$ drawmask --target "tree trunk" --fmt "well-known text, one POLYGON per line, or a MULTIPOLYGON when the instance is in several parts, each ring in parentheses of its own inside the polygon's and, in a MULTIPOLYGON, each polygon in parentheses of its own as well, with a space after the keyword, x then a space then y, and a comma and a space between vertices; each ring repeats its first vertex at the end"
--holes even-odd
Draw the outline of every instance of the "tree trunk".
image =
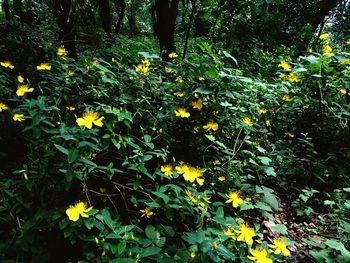
POLYGON ((102 26, 108 38, 111 34, 111 16, 109 0, 98 0, 97 2, 99 7, 100 13, 100 17, 102 24, 102 26))
POLYGON ((133 8, 132 1, 130 5, 130 10, 128 19, 129 27, 130 34, 133 35, 138 31, 137 28, 136 20, 135 20, 133 12, 133 8))
POLYGON ((21 0, 13 0, 13 14, 19 17, 21 17, 22 10, 21 7, 21 0))
POLYGON ((188 41, 191 29, 192 23, 193 22, 196 11, 196 4, 197 0, 191 0, 192 7, 191 12, 190 18, 188 24, 186 31, 185 40, 183 55, 183 59, 185 58, 188 46, 188 41))
POLYGON ((116 25, 115 32, 116 36, 119 32, 125 15, 126 5, 125 0, 118 0, 118 2, 120 10, 118 15, 118 19, 116 25))
POLYGON ((175 25, 177 14, 179 0, 155 0, 155 4, 154 8, 155 16, 154 30, 159 40, 161 54, 163 60, 169 60, 169 54, 176 51, 175 40, 175 25))
POLYGON ((71 0, 54 0, 54 10, 58 25, 59 29, 59 40, 64 46, 68 52, 68 56, 74 59, 77 59, 76 44, 76 36, 74 14, 72 7, 72 4, 71 0))
POLYGON ((342 2, 341 0, 323 0, 320 4, 318 9, 317 9, 315 13, 313 12, 309 14, 306 15, 307 22, 311 24, 313 28, 313 31, 316 31, 318 27, 324 20, 327 15, 329 15, 329 14, 331 10, 332 9, 342 2))
POLYGON ((4 10, 5 16, 6 21, 10 21, 11 17, 10 15, 9 4, 8 0, 4 0, 2 4, 2 9, 4 10))

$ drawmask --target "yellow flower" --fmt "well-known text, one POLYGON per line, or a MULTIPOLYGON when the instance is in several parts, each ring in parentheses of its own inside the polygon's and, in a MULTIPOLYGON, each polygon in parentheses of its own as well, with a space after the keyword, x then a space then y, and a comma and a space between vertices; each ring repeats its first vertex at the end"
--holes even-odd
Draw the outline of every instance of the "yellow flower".
POLYGON ((241 224, 239 230, 234 230, 236 233, 241 234, 237 237, 237 241, 244 241, 246 244, 251 245, 253 244, 253 237, 255 236, 255 232, 254 229, 249 227, 245 224, 241 224))
POLYGON ((245 123, 247 126, 252 127, 253 125, 253 124, 250 118, 249 117, 245 117, 242 119, 243 123, 245 123))
POLYGON ((0 103, 0 112, 4 111, 2 110, 7 110, 8 108, 9 107, 5 104, 1 102, 0 103))
POLYGON ((14 64, 13 66, 12 63, 9 61, 4 61, 0 63, 0 65, 6 68, 8 68, 13 69, 14 68, 14 64))
POLYGON ((217 250, 218 246, 216 242, 213 242, 212 244, 212 248, 213 250, 217 250))
POLYGON ((166 176, 171 177, 172 177, 173 171, 173 166, 169 164, 165 164, 167 165, 161 166, 161 170, 166 176))
POLYGON ((350 63, 350 58, 346 58, 344 59, 340 59, 339 62, 342 63, 347 64, 345 63, 350 63))
POLYGON ((221 181, 225 181, 226 180, 224 176, 221 176, 217 178, 219 179, 217 180, 221 181))
POLYGON ((293 134, 289 132, 285 133, 285 136, 292 138, 294 138, 294 134, 293 134))
POLYGON ((190 258, 195 258, 196 257, 196 253, 195 252, 191 252, 190 256, 192 257, 190 258))
POLYGON ((89 129, 91 129, 93 124, 99 127, 102 127, 103 125, 102 121, 104 118, 105 117, 100 117, 99 119, 99 113, 97 112, 85 112, 82 117, 78 118, 77 119, 76 121, 79 126, 84 126, 88 128, 89 129))
POLYGON ((284 256, 289 256, 291 255, 289 250, 288 249, 285 243, 281 238, 278 238, 273 241, 273 244, 269 245, 268 246, 273 249, 275 249, 274 254, 278 255, 282 253, 283 253, 284 256))
POLYGON ((93 60, 92 62, 91 60, 91 64, 94 66, 95 66, 99 63, 98 62, 97 60, 93 60))
POLYGON ((213 163, 215 164, 213 165, 221 165, 222 164, 220 160, 216 159, 213 163))
POLYGON ((16 77, 18 78, 17 79, 19 83, 23 83, 24 82, 24 78, 20 75, 16 77))
POLYGON ((292 66, 288 63, 285 61, 281 61, 279 65, 277 65, 287 71, 291 71, 292 66))
POLYGON ((289 72, 288 79, 290 82, 299 82, 301 81, 297 74, 293 72, 291 72, 290 74, 289 72))
POLYGON ((348 39, 346 43, 346 44, 350 45, 350 39, 348 39))
POLYGON ((185 180, 190 182, 192 183, 196 181, 200 186, 203 185, 204 181, 204 179, 202 178, 204 171, 187 165, 181 164, 183 165, 177 166, 176 165, 176 170, 178 174, 182 174, 185 180))
POLYGON ((20 85, 17 90, 16 92, 17 96, 23 96, 27 93, 35 91, 34 90, 34 88, 29 88, 29 84, 25 84, 27 85, 20 85))
POLYGON ((243 200, 238 193, 234 192, 229 192, 228 196, 227 194, 228 200, 224 203, 232 203, 232 205, 235 209, 236 208, 240 205, 243 204, 243 200))
POLYGON ((171 58, 174 59, 178 57, 178 54, 174 53, 176 52, 172 52, 168 55, 170 59, 171 58))
POLYGON ((151 217, 154 213, 150 210, 147 208, 144 209, 139 211, 142 213, 141 217, 147 216, 145 217, 150 218, 151 218, 151 217))
MULTIPOLYGON (((135 69, 136 72, 139 72, 145 75, 148 75, 150 68, 149 69, 149 64, 147 63, 143 64, 145 63, 141 63, 137 65, 135 69)), ((148 61, 147 59, 146 61, 148 61)))
POLYGON ((269 258, 267 256, 268 254, 266 250, 262 249, 251 249, 250 252, 252 256, 247 256, 247 258, 255 262, 256 263, 273 263, 273 261, 269 258))
POLYGON ((340 91, 341 94, 345 95, 347 92, 348 91, 344 88, 341 88, 340 91))
POLYGON ((51 70, 51 65, 50 65, 47 63, 42 63, 36 67, 38 71, 39 70, 51 70))
POLYGON ((211 203, 210 199, 212 198, 210 197, 208 197, 204 196, 203 199, 206 203, 211 203))
POLYGON ((70 220, 75 222, 78 221, 78 220, 80 216, 86 218, 90 217, 86 213, 92 210, 92 207, 88 208, 84 202, 80 202, 72 206, 70 206, 66 211, 66 213, 70 220))
POLYGON ((267 110, 265 109, 258 109, 258 114, 261 115, 267 113, 267 110))
POLYGON ((201 76, 198 78, 200 81, 204 81, 205 79, 205 78, 201 76))
POLYGON ((231 228, 226 228, 224 231, 224 235, 228 236, 232 238, 233 240, 237 239, 235 237, 235 233, 233 232, 231 228))
POLYGON ((184 93, 182 92, 174 92, 173 95, 179 97, 183 97, 184 95, 184 93))
POLYGON ((57 51, 57 55, 60 56, 66 56, 68 53, 64 47, 62 46, 58 48, 57 51))
POLYGON ((171 72, 172 74, 173 70, 174 69, 166 67, 165 69, 166 73, 170 74, 171 72))
POLYGON ((333 51, 332 47, 328 45, 325 45, 323 48, 323 55, 328 56, 333 55, 332 51, 333 51))
POLYGON ((265 123, 267 127, 270 127, 271 126, 271 122, 268 120, 266 120, 265 123))
POLYGON ((330 36, 326 33, 324 33, 320 35, 319 38, 320 40, 324 40, 328 39, 328 36, 330 36))
POLYGON ((182 78, 183 77, 178 77, 177 76, 176 81, 180 83, 180 84, 184 82, 182 78))
POLYGON ((256 242, 260 244, 262 244, 263 240, 261 239, 257 239, 256 242))
POLYGON ((144 65, 144 66, 149 67, 151 63, 150 62, 148 59, 145 59, 140 62, 144 65))
POLYGON ((292 98, 288 95, 284 95, 282 98, 282 100, 288 102, 292 101, 292 98))
POLYGON ((202 127, 208 131, 213 130, 213 131, 217 131, 218 129, 218 123, 211 121, 210 121, 205 125, 202 127))
POLYGON ((201 110, 203 106, 203 104, 202 100, 199 100, 191 102, 192 107, 194 108, 192 109, 196 109, 201 110))
POLYGON ((189 198, 191 202, 196 203, 197 203, 197 199, 195 199, 195 198, 189 190, 185 189, 185 192, 188 197, 189 198))
POLYGON ((140 78, 142 79, 139 80, 141 85, 144 85, 145 83, 144 79, 140 78))
POLYGON ((66 110, 70 111, 74 111, 76 108, 73 106, 68 106, 67 105, 66 110))
POLYGON ((176 116, 179 117, 183 118, 187 118, 190 117, 190 113, 188 112, 187 111, 185 108, 178 108, 178 109, 174 111, 176 116))
POLYGON ((16 121, 21 122, 25 120, 26 119, 22 117, 24 117, 24 114, 14 114, 13 116, 13 120, 16 121))

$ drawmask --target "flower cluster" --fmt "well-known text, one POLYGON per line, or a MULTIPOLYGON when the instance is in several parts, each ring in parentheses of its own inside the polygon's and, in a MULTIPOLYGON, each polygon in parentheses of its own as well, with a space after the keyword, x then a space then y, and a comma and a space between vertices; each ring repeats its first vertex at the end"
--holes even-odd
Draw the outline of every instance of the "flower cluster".
POLYGON ((144 75, 148 75, 150 70, 150 61, 147 59, 145 59, 141 61, 142 62, 138 64, 135 69, 136 72, 141 73, 144 75))
POLYGON ((4 62, 0 62, 0 65, 6 68, 13 69, 14 67, 14 65, 9 61, 2 61, 4 62))

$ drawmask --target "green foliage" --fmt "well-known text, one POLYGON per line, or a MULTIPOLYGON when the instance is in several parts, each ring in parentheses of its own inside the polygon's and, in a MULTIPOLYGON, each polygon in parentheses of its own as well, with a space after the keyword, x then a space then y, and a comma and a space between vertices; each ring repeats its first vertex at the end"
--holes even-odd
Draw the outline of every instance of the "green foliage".
MULTIPOLYGON (((344 179, 348 173, 349 149, 345 143, 350 113, 348 102, 349 53, 334 48, 334 54, 321 54, 326 42, 310 56, 303 56, 279 69, 275 79, 269 81, 245 76, 237 67, 240 63, 239 59, 205 42, 200 42, 197 49, 184 60, 176 58, 169 62, 161 61, 157 55, 130 46, 130 39, 120 38, 125 50, 112 47, 98 57, 87 52, 76 63, 67 57, 52 55, 51 70, 35 71, 36 65, 28 65, 24 82, 34 89, 23 96, 16 96, 16 89, 20 86, 16 61, 13 69, 2 67, 0 73, 1 101, 9 106, 0 113, 0 119, 6 129, 1 131, 0 138, 5 138, 7 148, 17 147, 15 152, 1 148, 0 161, 4 164, 0 182, 2 195, 1 210, 3 215, 0 229, 11 229, 1 233, 0 249, 2 260, 42 262, 58 258, 62 261, 101 262, 248 262, 256 248, 266 250, 266 256, 277 262, 285 262, 285 253, 274 253, 271 244, 280 236, 285 247, 293 244, 288 241, 288 223, 275 220, 281 208, 281 189, 303 189, 290 197, 298 215, 309 217, 319 204, 330 209, 328 215, 337 216, 345 234, 349 232, 345 217, 348 210, 348 185, 344 179), (321 189, 326 181, 328 188, 341 188, 328 195, 321 189), (13 120, 14 114, 23 114, 24 121, 13 120), (326 200, 317 203, 316 194, 326 200), (275 222, 270 228, 264 222, 275 222), (30 82, 36 76, 37 82, 30 82)), ((329 258, 348 260, 348 239, 338 240, 334 238, 326 240, 310 254, 317 259, 325 255, 329 258)), ((324 216, 325 223, 332 219, 324 216)))

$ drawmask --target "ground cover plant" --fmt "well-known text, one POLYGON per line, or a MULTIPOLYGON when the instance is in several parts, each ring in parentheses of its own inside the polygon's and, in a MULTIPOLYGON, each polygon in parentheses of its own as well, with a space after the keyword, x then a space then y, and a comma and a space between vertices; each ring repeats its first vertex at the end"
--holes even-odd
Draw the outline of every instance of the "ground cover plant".
MULTIPOLYGON (((58 7, 55 1, 38 1, 37 5, 15 14, 16 1, 4 1, 14 10, 7 14, 5 5, 0 57, 0 185, 1 189, 0 256, 2 262, 110 262, 117 263, 148 262, 350 262, 350 186, 348 181, 350 158, 349 122, 350 118, 350 36, 323 22, 314 29, 311 21, 288 44, 280 42, 278 31, 282 26, 276 23, 270 35, 263 37, 259 34, 260 26, 250 26, 251 19, 263 13, 266 28, 279 19, 289 20, 282 1, 263 1, 259 4, 238 0, 238 10, 226 10, 214 21, 212 15, 221 10, 214 1, 171 3, 170 11, 155 0, 155 32, 160 44, 160 52, 155 38, 149 35, 152 21, 143 1, 115 5, 102 0, 95 20, 102 20, 102 28, 93 20, 86 20, 84 11, 95 5, 94 1, 63 1, 56 18, 57 24, 45 12, 58 7), (63 32, 69 24, 64 24, 60 18, 65 9, 64 3, 69 3, 75 30, 79 31, 83 44, 71 46, 72 36, 60 35, 60 41, 53 40, 52 32, 63 32), (121 25, 108 28, 102 3, 110 4, 109 11, 117 10, 131 13, 121 25), (235 29, 224 28, 231 14, 239 14, 235 29), (214 23, 212 39, 200 35, 209 23, 214 23), (252 42, 242 39, 240 26, 246 29, 252 42), (25 16, 30 10, 40 21, 27 21, 25 16), (168 37, 163 31, 162 22, 173 35, 168 37), (173 14, 164 19, 159 12, 169 12, 173 14), (139 10, 136 19, 131 10, 139 10), (115 29, 125 34, 113 35, 115 29), (286 16, 277 19, 278 11, 286 16), (176 50, 175 43, 185 45, 176 50), (266 5, 274 11, 265 11, 266 5), (275 48, 265 47, 269 42, 275 48)), ((338 6, 347 11, 347 4, 338 6)))

